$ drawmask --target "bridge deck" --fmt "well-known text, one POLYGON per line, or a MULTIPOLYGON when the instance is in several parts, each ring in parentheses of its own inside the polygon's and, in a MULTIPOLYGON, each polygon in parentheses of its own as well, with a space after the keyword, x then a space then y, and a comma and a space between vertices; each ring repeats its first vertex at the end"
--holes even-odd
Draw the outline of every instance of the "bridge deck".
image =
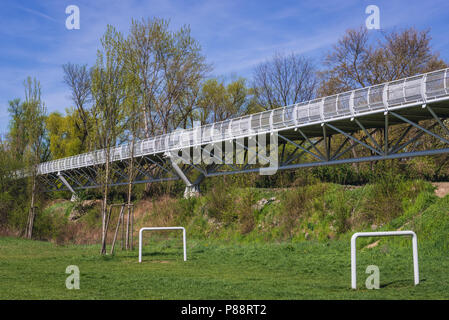
MULTIPOLYGON (((323 136, 322 123, 328 123, 346 132, 359 131, 361 127, 352 120, 356 119, 367 129, 384 127, 385 112, 394 112, 416 122, 432 118, 428 111, 422 108, 423 104, 431 105, 433 110, 440 116, 449 118, 449 68, 429 73, 343 93, 237 118, 185 130, 178 130, 168 134, 137 141, 134 153, 135 157, 139 157, 165 154, 168 151, 248 137, 259 134, 267 134, 277 132, 294 141, 301 138, 300 131, 310 138, 323 136)), ((42 163, 38 166, 38 174, 43 175, 56 173, 74 169, 94 166, 105 162, 105 154, 103 149, 75 156, 42 163)), ((111 149, 111 161, 121 161, 130 158, 130 149, 127 144, 111 149)), ((388 124, 392 125, 404 122, 396 117, 391 117, 388 124)), ((329 127, 328 134, 332 135, 338 132, 329 127)))

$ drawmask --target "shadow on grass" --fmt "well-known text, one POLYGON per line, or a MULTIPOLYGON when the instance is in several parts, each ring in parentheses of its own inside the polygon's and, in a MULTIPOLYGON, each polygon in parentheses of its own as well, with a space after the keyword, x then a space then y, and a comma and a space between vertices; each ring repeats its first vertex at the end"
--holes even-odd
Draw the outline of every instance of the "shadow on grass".
MULTIPOLYGON (((413 279, 409 279, 405 280, 397 280, 382 284, 378 287, 383 288, 388 288, 388 287, 392 288, 396 288, 409 287, 414 285, 413 279)), ((421 279, 420 282, 421 283, 426 281, 426 279, 421 279)))
POLYGON ((182 251, 181 253, 173 252, 145 252, 147 253, 142 253, 142 258, 146 257, 147 258, 146 262, 150 262, 167 263, 182 261, 183 260, 182 251))
POLYGON ((182 258, 182 252, 148 252, 144 253, 143 251, 142 256, 147 256, 151 257, 151 256, 155 257, 160 256, 168 256, 177 257, 181 256, 182 258))

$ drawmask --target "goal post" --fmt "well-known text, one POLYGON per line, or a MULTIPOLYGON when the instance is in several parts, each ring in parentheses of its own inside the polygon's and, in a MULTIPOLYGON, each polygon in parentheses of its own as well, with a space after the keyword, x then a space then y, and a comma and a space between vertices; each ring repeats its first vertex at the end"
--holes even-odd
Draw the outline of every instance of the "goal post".
POLYGON ((396 236, 412 236, 413 257, 414 275, 414 283, 415 285, 419 284, 419 273, 418 258, 417 235, 412 231, 387 231, 383 232, 359 232, 352 235, 351 242, 351 273, 352 289, 357 289, 356 259, 356 242, 357 238, 362 237, 373 237, 396 236))
POLYGON ((144 227, 140 229, 139 234, 139 263, 143 262, 142 261, 142 237, 143 231, 168 230, 182 230, 183 232, 183 249, 184 261, 188 260, 187 259, 186 250, 186 231, 184 227, 144 227))

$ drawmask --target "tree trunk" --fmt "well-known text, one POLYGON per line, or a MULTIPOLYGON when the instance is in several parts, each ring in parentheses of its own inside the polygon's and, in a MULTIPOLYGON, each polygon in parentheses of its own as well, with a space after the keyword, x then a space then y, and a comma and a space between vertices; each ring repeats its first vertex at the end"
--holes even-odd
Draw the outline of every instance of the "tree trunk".
POLYGON ((33 172, 32 179, 32 185, 31 202, 30 207, 27 224, 26 231, 26 235, 25 233, 26 238, 31 239, 32 237, 34 223, 35 215, 35 203, 36 183, 36 177, 34 173, 33 172))
POLYGON ((106 254, 106 247, 107 225, 107 208, 108 192, 109 170, 109 151, 107 148, 106 153, 105 175, 104 184, 104 188, 102 212, 102 241, 101 254, 104 255, 106 254))
POLYGON ((134 223, 133 225, 134 213, 134 208, 132 205, 131 210, 131 218, 130 216, 131 222, 131 234, 130 245, 130 249, 133 250, 133 229, 134 231, 133 227, 134 223))
POLYGON ((120 225, 122 221, 122 217, 124 213, 124 209, 125 205, 122 205, 121 208, 120 212, 118 217, 117 224, 113 240, 111 247, 110 255, 111 254, 113 254, 117 237, 120 227, 120 225))
POLYGON ((133 174, 134 174, 133 164, 134 158, 134 135, 131 144, 131 153, 129 169, 128 178, 129 176, 128 185, 128 199, 127 206, 128 214, 127 212, 126 241, 125 248, 129 250, 129 242, 130 232, 132 233, 133 232, 132 228, 130 231, 130 224, 131 206, 132 184, 132 182, 134 178, 133 174))

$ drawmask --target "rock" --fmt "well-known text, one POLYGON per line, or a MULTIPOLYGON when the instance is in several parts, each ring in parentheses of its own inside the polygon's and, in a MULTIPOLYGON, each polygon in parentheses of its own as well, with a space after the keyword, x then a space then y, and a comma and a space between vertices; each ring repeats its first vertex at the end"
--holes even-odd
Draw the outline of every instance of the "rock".
POLYGON ((435 187, 435 194, 439 197, 441 198, 447 196, 445 195, 449 194, 449 182, 436 182, 431 184, 435 187))
POLYGON ((379 244, 380 240, 378 240, 373 243, 366 246, 365 248, 370 249, 375 247, 379 244))
POLYGON ((281 201, 275 199, 277 198, 273 197, 269 199, 267 199, 263 198, 257 202, 254 208, 258 210, 262 210, 268 203, 278 203, 281 201))
POLYGON ((256 203, 255 208, 255 209, 260 210, 262 210, 264 206, 268 203, 268 200, 263 198, 263 199, 260 200, 256 203))

